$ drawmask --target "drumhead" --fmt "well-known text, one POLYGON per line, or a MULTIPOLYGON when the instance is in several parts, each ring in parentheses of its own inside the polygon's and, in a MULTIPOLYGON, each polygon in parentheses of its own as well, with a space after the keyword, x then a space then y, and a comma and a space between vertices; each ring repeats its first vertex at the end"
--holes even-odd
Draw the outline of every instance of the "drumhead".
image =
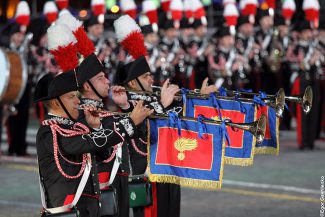
POLYGON ((21 62, 22 66, 22 86, 17 97, 15 101, 15 103, 18 103, 22 96, 25 90, 27 83, 28 75, 26 62, 25 62, 23 57, 21 56, 23 55, 19 55, 20 57, 21 62))
POLYGON ((6 90, 8 86, 10 71, 9 66, 10 68, 9 61, 5 52, 1 47, 0 50, 0 72, 1 70, 0 77, 0 103, 6 90))

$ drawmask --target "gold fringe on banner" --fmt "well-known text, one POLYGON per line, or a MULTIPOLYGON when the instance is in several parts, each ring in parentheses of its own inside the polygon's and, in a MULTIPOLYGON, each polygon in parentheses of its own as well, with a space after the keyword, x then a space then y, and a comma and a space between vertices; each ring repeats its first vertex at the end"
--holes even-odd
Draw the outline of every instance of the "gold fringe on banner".
POLYGON ((276 141, 277 145, 276 148, 272 147, 256 147, 255 152, 255 154, 267 154, 276 155, 276 157, 279 153, 279 145, 280 147, 279 138, 279 119, 277 116, 276 121, 276 141))
POLYGON ((253 138, 251 153, 249 158, 239 158, 229 157, 225 156, 225 164, 229 165, 242 166, 249 166, 253 165, 254 155, 256 152, 255 153, 256 139, 254 135, 253 138))
POLYGON ((220 168, 219 181, 204 180, 187 178, 164 174, 153 174, 151 173, 150 164, 150 145, 151 147, 150 138, 150 122, 151 121, 147 120, 148 131, 147 142, 148 142, 147 149, 148 153, 147 158, 147 168, 149 180, 152 182, 165 183, 170 183, 192 188, 201 189, 216 190, 221 188, 222 184, 223 174, 223 170, 225 161, 224 157, 225 151, 225 139, 223 140, 222 147, 221 166, 220 168))
MULTIPOLYGON (((255 148, 256 144, 256 138, 257 137, 253 136, 252 146, 251 153, 249 158, 239 158, 229 157, 225 156, 225 164, 229 165, 240 166, 249 166, 253 165, 254 157, 254 155, 256 152, 255 148)), ((257 116, 257 111, 255 106, 254 119, 255 121, 257 116)))

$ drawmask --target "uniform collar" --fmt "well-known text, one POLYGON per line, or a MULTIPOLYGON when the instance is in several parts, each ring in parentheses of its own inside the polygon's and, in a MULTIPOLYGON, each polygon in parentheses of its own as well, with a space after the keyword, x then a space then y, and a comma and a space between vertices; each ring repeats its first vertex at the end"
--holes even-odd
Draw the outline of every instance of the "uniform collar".
POLYGON ((72 126, 74 123, 71 119, 62 117, 49 113, 48 114, 46 118, 42 123, 42 125, 49 125, 54 124, 65 125, 72 126))
POLYGON ((96 107, 96 108, 100 108, 103 109, 104 107, 104 103, 102 101, 86 98, 82 98, 81 101, 80 105, 92 105, 96 107))

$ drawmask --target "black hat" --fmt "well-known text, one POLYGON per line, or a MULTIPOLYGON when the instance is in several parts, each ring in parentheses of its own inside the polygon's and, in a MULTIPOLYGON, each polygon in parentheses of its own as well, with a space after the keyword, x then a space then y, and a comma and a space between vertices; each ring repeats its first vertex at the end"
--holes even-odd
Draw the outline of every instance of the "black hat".
POLYGON ((203 25, 204 25, 201 19, 195 19, 192 25, 194 27, 192 28, 197 28, 203 25))
POLYGON ((305 20, 302 21, 297 23, 296 24, 296 31, 301 32, 304 30, 312 30, 311 26, 309 21, 305 20))
POLYGON ((170 29, 175 28, 174 20, 168 19, 167 18, 163 24, 162 29, 166 30, 170 29))
POLYGON ((267 9, 259 9, 257 13, 257 16, 259 20, 263 18, 263 17, 270 16, 269 10, 267 9))
POLYGON ((216 36, 219 38, 226 36, 230 36, 232 35, 229 27, 227 26, 224 26, 220 27, 216 33, 216 36))
POLYGON ((116 75, 115 82, 116 84, 120 85, 124 85, 128 83, 129 81, 133 80, 142 75, 148 72, 151 72, 151 70, 149 66, 145 57, 144 56, 140 56, 140 57, 133 61, 123 66, 119 65, 118 68, 116 75))
MULTIPOLYGON (((47 96, 43 96, 46 94, 37 94, 37 96, 34 96, 34 102, 46 101, 49 100, 53 99, 70 92, 78 90, 77 84, 76 82, 75 71, 73 70, 69 70, 71 71, 64 72, 58 75, 52 79, 49 83, 48 91, 46 95, 47 96)), ((35 92, 39 93, 40 90, 37 90, 37 86, 39 88, 44 88, 44 84, 37 84, 35 92)), ((39 82, 45 83, 46 85, 46 83, 42 78, 39 82)))
POLYGON ((18 23, 14 20, 10 20, 3 28, 1 34, 3 34, 9 36, 15 34, 13 33, 22 32, 26 32, 26 26, 23 26, 18 23))
POLYGON ((145 35, 152 33, 154 33, 155 32, 152 25, 150 24, 142 26, 141 27, 141 32, 145 35))
POLYGON ((276 14, 274 18, 274 26, 277 26, 286 25, 285 19, 281 16, 277 14, 276 14))
POLYGON ((33 100, 35 102, 40 101, 40 99, 47 97, 48 93, 48 90, 50 82, 54 79, 54 74, 50 73, 48 73, 41 77, 37 83, 37 86, 36 84, 33 100))
POLYGON ((192 26, 188 18, 184 17, 183 17, 180 22, 180 29, 192 28, 192 26))
POLYGON ((29 28, 29 29, 33 35, 32 41, 31 43, 37 46, 38 46, 41 39, 46 33, 47 35, 47 29, 49 28, 50 24, 47 23, 45 19, 39 18, 35 19, 33 19, 31 20, 31 24, 29 28))
POLYGON ((240 16, 237 21, 237 28, 238 28, 242 25, 246 24, 250 24, 249 16, 240 16))
POLYGON ((79 87, 87 81, 98 74, 99 73, 104 71, 104 70, 103 66, 94 53, 91 54, 85 58, 76 70, 77 72, 77 79, 78 85, 79 87))
POLYGON ((100 15, 96 15, 98 16, 92 15, 91 15, 89 19, 85 21, 85 27, 87 28, 94 25, 99 24, 103 24, 105 20, 104 17, 104 15, 102 14, 100 15))

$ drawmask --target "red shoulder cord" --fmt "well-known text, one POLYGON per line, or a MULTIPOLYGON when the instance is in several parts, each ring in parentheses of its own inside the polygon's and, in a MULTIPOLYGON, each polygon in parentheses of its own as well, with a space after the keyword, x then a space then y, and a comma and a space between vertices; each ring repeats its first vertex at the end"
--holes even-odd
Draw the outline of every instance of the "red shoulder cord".
POLYGON ((77 162, 71 161, 65 158, 62 154, 59 148, 57 138, 57 133, 58 133, 62 136, 67 138, 77 136, 84 135, 90 133, 90 131, 88 127, 80 123, 75 123, 72 128, 74 129, 64 129, 60 127, 57 123, 52 123, 48 126, 50 126, 53 137, 54 158, 55 160, 56 165, 59 171, 65 178, 70 179, 75 179, 80 177, 83 173, 85 169, 86 165, 87 157, 88 159, 86 152, 83 156, 82 162, 77 162), (81 168, 78 174, 74 176, 69 175, 64 172, 60 164, 58 155, 59 155, 66 161, 74 165, 81 165, 81 168))

